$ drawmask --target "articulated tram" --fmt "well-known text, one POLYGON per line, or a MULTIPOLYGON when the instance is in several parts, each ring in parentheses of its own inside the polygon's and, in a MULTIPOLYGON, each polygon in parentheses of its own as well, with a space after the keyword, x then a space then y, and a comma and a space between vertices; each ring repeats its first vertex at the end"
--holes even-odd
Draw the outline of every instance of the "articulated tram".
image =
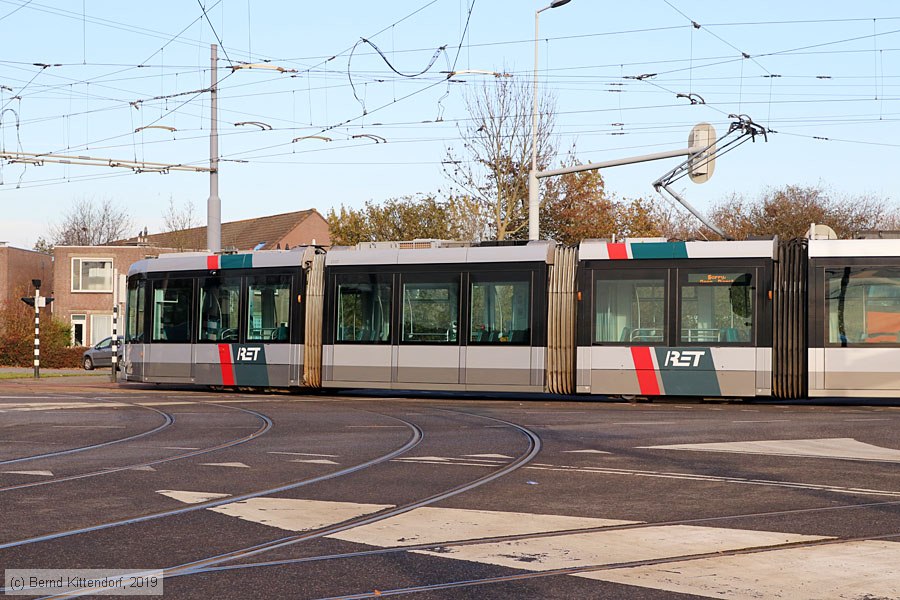
POLYGON ((801 239, 788 241, 669 242, 660 240, 585 241, 573 249, 544 240, 509 245, 430 241, 375 243, 327 250, 311 247, 237 254, 170 254, 135 262, 129 271, 123 376, 127 381, 249 387, 393 389, 716 398, 897 397, 900 393, 900 239, 833 240, 801 239))

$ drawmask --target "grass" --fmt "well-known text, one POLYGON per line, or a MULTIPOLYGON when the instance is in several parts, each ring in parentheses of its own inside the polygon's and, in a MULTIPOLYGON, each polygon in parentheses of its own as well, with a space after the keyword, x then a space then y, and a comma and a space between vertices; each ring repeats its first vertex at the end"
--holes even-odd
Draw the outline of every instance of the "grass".
MULTIPOLYGON (((41 372, 40 378, 64 377, 77 376, 84 376, 82 375, 93 376, 106 375, 108 378, 108 373, 98 372, 88 372, 87 371, 80 373, 63 373, 41 372)), ((15 379, 28 379, 33 378, 33 372, 23 372, 21 373, 0 373, 0 380, 15 379)))

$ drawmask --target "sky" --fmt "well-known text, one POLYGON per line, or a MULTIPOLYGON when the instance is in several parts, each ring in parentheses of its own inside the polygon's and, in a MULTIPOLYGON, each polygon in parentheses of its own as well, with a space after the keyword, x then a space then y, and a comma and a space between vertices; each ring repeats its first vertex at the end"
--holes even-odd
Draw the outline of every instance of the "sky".
MULTIPOLYGON (((322 3, 263 0, 159 0, 153 4, 104 0, 0 0, 0 33, 5 45, 0 67, 0 151, 200 166, 209 166, 210 44, 218 44, 220 185, 223 222, 312 208, 324 215, 333 208, 421 193, 446 193, 450 183, 444 173, 447 148, 463 151, 459 130, 469 123, 465 97, 497 80, 490 74, 468 73, 447 78, 450 71, 502 72, 528 84, 533 80, 535 12, 550 0, 398 0, 378 3, 356 0, 322 3), (271 68, 230 68, 260 62, 271 68)), ((900 4, 887 1, 826 2, 761 0, 750 4, 692 0, 576 1, 541 13, 538 49, 539 90, 555 97, 557 163, 573 144, 580 162, 597 162, 685 148, 692 125, 708 121, 724 136, 737 113, 746 115, 771 133, 718 158, 713 178, 701 186, 682 179, 673 187, 695 206, 705 210, 735 193, 751 198, 783 185, 821 185, 842 196, 873 195, 896 202, 900 172, 900 4)), ((131 213, 130 235, 144 228, 157 233, 170 200, 179 208, 191 203, 204 224, 210 176, 203 172, 138 172, 110 166, 3 163, 0 167, 0 241, 28 249, 80 199, 111 200, 131 213)), ((603 170, 607 190, 620 198, 655 197, 650 183, 680 162, 672 159, 603 170)))

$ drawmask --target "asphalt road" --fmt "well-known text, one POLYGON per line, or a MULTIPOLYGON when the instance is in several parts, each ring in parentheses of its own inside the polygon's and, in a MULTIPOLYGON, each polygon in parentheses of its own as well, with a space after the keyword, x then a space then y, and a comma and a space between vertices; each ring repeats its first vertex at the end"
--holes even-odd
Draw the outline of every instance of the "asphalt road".
MULTIPOLYGON (((163 570, 164 598, 361 598, 402 595, 418 598, 836 598, 868 600, 900 597, 900 407, 886 406, 571 402, 507 399, 360 398, 351 396, 220 393, 114 385, 87 378, 0 384, 0 564, 5 569, 82 569, 163 570)), ((7 575, 4 591, 14 586, 7 575)))

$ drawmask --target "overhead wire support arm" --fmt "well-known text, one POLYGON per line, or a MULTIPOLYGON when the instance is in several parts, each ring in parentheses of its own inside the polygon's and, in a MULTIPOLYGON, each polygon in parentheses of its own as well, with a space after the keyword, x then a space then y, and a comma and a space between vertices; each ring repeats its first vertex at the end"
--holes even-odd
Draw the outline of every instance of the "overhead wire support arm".
POLYGON ((714 224, 676 192, 672 190, 669 186, 686 176, 694 177, 693 173, 701 172, 704 181, 712 172, 712 165, 716 157, 724 155, 749 140, 754 141, 757 135, 762 135, 767 142, 766 129, 755 123, 746 115, 738 115, 730 114, 729 118, 736 119, 730 125, 728 131, 724 135, 701 148, 693 148, 687 159, 652 183, 654 188, 660 195, 664 191, 668 194, 711 230, 726 240, 733 239, 722 230, 714 224), (719 144, 735 132, 740 132, 738 136, 724 144, 719 144))

